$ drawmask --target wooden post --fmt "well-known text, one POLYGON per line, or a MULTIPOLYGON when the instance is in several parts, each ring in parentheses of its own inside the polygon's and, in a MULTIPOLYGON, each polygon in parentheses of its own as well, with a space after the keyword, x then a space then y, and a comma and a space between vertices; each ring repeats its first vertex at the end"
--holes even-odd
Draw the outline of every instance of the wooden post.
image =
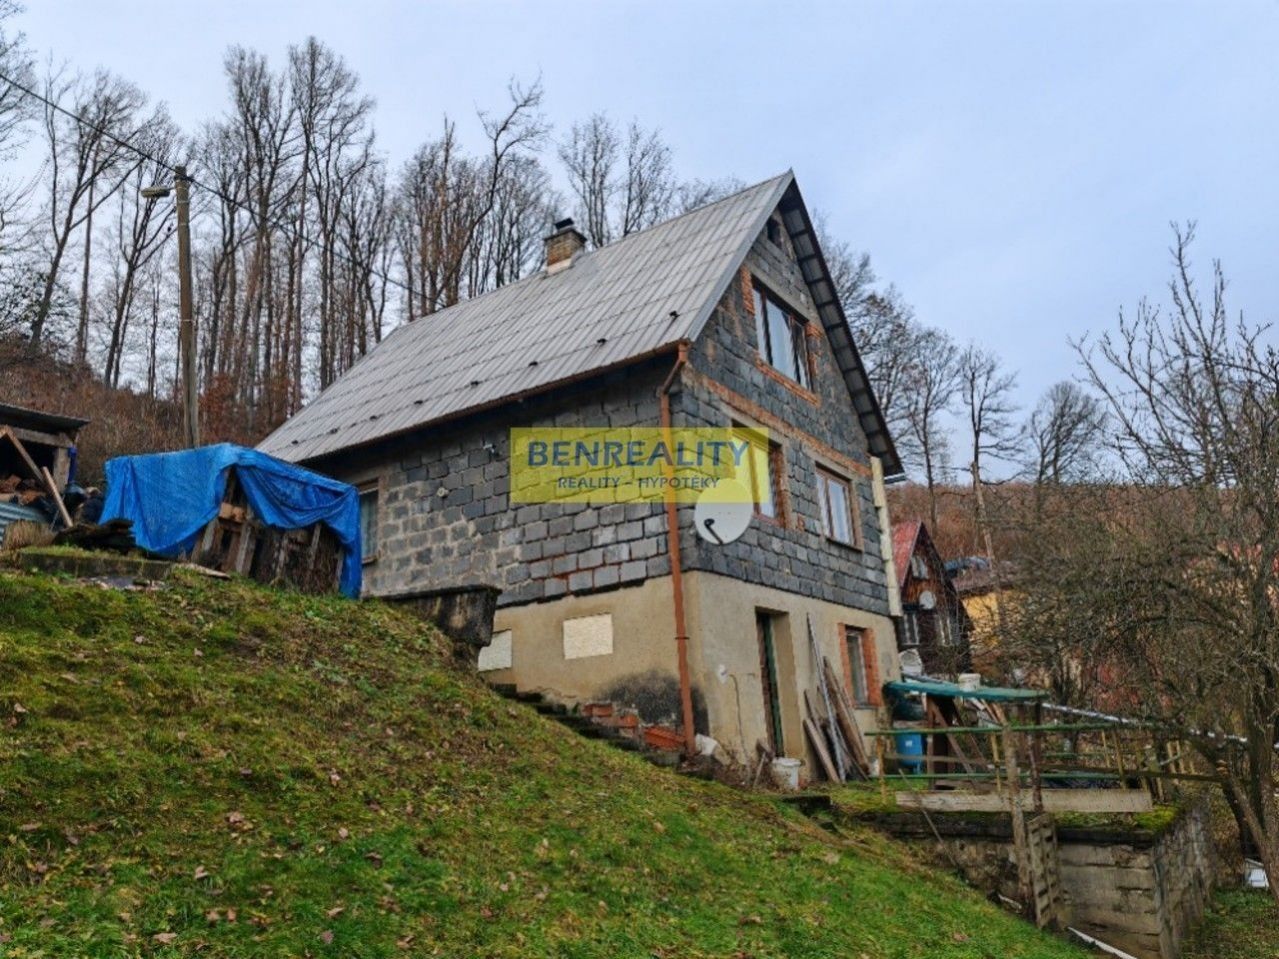
POLYGON ((1029 759, 1031 771, 1033 794, 1034 809, 1036 813, 1042 813, 1043 809, 1042 786, 1042 757, 1041 753, 1042 737, 1042 703, 1036 702, 1034 708, 1034 725, 1036 729, 1029 733, 1029 759))
POLYGON ((1016 746, 1011 729, 1006 724, 1003 729, 1004 750, 1007 758, 1007 770, 1012 833, 1018 870, 1019 898, 1023 907, 1033 909, 1034 892, 1020 784, 1020 776, 1016 746))
POLYGON ((47 467, 41 467, 41 472, 50 494, 67 529, 70 529, 74 523, 67 509, 57 488, 57 485, 47 467))

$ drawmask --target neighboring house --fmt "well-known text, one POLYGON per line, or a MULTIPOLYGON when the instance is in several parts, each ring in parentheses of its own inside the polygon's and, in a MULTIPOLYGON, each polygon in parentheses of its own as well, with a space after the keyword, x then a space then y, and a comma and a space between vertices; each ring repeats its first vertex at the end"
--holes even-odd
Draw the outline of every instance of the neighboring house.
POLYGON ((608 700, 636 707, 646 721, 680 721, 687 692, 696 726, 742 757, 752 757, 757 739, 818 769, 802 730, 805 691, 815 694, 818 668, 807 634, 810 621, 820 653, 842 671, 864 724, 874 724, 882 683, 899 675, 887 570, 891 561, 882 478, 902 471, 858 355, 793 175, 788 173, 591 252, 568 220, 547 240, 547 267, 536 274, 401 327, 260 446, 265 452, 327 472, 365 491, 365 594, 382 596, 489 583, 500 589, 493 641, 479 659, 490 677, 568 701, 608 700), (773 493, 738 541, 715 547, 696 536, 689 504, 668 512, 662 503, 510 504, 509 430, 513 427, 658 426, 666 414, 674 426, 767 428, 773 493), (666 534, 673 518, 680 535, 673 545, 666 534))
POLYGON ((898 624, 898 649, 904 659, 909 650, 920 656, 925 674, 932 676, 950 676, 967 670, 972 665, 969 641, 972 624, 944 563, 937 551, 925 524, 919 521, 894 523, 892 533, 894 564, 901 594, 902 614, 898 624))
POLYGON ((1001 564, 998 584, 994 570, 984 558, 970 557, 953 563, 954 571, 953 582, 971 621, 970 645, 974 668, 985 673, 997 672, 998 665, 996 661, 999 648, 999 603, 1003 602, 1005 613, 1017 611, 1021 598, 1016 565, 1008 563, 1001 564))

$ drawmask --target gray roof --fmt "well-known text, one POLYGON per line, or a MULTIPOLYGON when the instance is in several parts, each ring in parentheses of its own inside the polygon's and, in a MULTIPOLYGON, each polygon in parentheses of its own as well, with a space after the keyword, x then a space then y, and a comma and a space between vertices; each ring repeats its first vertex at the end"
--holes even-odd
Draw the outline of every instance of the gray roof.
MULTIPOLYGON (((544 271, 399 327, 301 411, 260 443, 259 449, 288 461, 305 461, 400 434, 668 350, 697 337, 772 211, 788 196, 799 202, 793 174, 789 172, 591 252, 578 253, 571 267, 548 276, 544 271)), ((876 454, 888 453, 884 468, 891 475, 900 469, 862 372, 840 311, 843 341, 831 340, 842 365, 851 361, 865 397, 857 406, 872 411, 874 422, 861 415, 876 454)), ((826 323, 826 301, 814 286, 815 301, 826 323)), ((800 249, 805 231, 792 229, 800 249)), ((802 222, 811 238, 811 224, 803 211, 802 222)))
POLYGON ((0 403, 0 425, 8 425, 50 433, 66 432, 73 435, 81 428, 90 423, 87 419, 59 414, 48 413, 8 403, 0 403))

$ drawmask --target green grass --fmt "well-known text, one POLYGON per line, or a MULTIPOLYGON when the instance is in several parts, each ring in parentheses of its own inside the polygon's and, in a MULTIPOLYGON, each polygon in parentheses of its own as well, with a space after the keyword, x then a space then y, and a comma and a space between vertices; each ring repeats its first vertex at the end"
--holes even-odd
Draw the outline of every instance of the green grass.
POLYGON ((570 732, 496 696, 449 665, 439 639, 410 616, 380 604, 306 597, 183 574, 160 591, 120 592, 46 576, 0 572, 0 814, 0 953, 7 958, 66 956, 556 956, 1018 957, 1052 959, 1082 954, 994 908, 962 885, 918 866, 897 846, 868 832, 840 840, 787 810, 717 785, 686 780, 570 732))
POLYGON ((1186 945, 1182 959, 1276 959, 1279 955, 1279 908, 1268 892, 1254 890, 1234 889, 1218 891, 1202 924, 1186 945))

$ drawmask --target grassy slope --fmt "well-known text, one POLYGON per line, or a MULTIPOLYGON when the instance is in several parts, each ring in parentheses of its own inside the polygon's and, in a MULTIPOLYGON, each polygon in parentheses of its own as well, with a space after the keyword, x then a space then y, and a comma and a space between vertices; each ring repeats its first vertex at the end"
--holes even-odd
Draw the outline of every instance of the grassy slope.
POLYGON ((1218 891, 1214 897, 1203 923, 1189 941, 1182 959, 1276 959, 1279 955, 1279 908, 1268 893, 1254 890, 1231 889, 1218 891))
POLYGON ((183 578, 162 592, 123 592, 0 571, 0 723, 0 848, 0 952, 9 957, 175 955, 227 956, 839 956, 1070 957, 1080 953, 999 912, 957 883, 916 869, 893 844, 867 836, 844 845, 766 802, 681 778, 571 734, 443 666, 437 640, 410 619, 384 606, 281 594, 248 585, 183 578))

